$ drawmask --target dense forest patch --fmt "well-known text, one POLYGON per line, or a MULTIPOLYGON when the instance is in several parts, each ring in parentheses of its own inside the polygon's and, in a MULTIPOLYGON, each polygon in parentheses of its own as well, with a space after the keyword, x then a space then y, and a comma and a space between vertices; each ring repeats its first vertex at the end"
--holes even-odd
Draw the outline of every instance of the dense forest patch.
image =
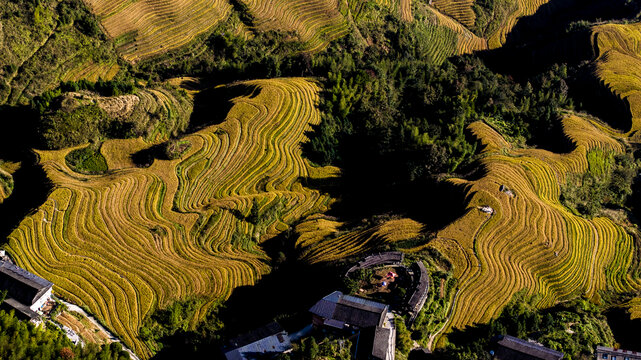
POLYGON ((569 175, 565 184, 562 188, 561 199, 564 204, 580 214, 591 217, 597 214, 604 208, 625 208, 627 198, 632 194, 632 184, 638 173, 638 166, 632 154, 615 154, 594 149, 587 154, 587 158, 589 166, 587 172, 583 174, 574 173, 569 175))

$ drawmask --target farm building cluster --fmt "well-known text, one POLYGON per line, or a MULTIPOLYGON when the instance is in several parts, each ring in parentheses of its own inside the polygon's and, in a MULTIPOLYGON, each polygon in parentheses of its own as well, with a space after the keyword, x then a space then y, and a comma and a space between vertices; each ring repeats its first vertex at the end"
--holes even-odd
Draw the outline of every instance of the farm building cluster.
POLYGON ((641 352, 632 351, 620 349, 616 349, 611 347, 597 346, 595 354, 595 358, 598 360, 641 360, 641 352))
MULTIPOLYGON (((396 339, 395 314, 399 311, 406 313, 412 322, 424 306, 429 291, 429 278, 427 270, 422 261, 417 261, 407 268, 403 263, 405 255, 401 252, 385 252, 367 256, 346 271, 345 277, 359 270, 389 266, 398 268, 400 273, 384 268, 381 271, 379 286, 385 286, 402 276, 406 277, 411 290, 403 301, 393 313, 389 304, 343 293, 339 291, 334 291, 316 302, 309 310, 312 316, 313 329, 326 334, 331 334, 339 338, 349 338, 353 341, 352 356, 358 359, 395 360, 396 339)), ((258 353, 267 356, 290 352, 293 348, 292 344, 293 340, 277 323, 273 323, 231 340, 223 350, 227 360, 236 360, 253 359, 258 353)))

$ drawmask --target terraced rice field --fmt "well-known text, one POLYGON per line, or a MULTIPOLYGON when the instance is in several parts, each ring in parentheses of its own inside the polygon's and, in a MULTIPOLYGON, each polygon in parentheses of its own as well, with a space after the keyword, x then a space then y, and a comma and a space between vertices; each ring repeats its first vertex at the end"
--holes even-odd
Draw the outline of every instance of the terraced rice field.
POLYGON ((301 252, 301 259, 310 263, 326 262, 366 253, 386 243, 391 243, 416 237, 420 235, 423 228, 422 224, 410 219, 403 219, 391 220, 379 225, 356 231, 349 232, 336 236, 342 224, 337 222, 319 217, 314 217, 297 226, 296 231, 299 235, 297 246, 301 252))
POLYGON ((428 8, 436 17, 439 25, 444 26, 454 31, 457 35, 457 39, 456 54, 461 55, 466 54, 470 54, 476 51, 485 50, 488 48, 487 41, 486 39, 479 37, 473 33, 464 26, 450 17, 433 8, 428 8))
POLYGON ((592 40, 596 55, 595 74, 607 88, 620 98, 624 100, 629 109, 632 120, 630 131, 632 133, 641 130, 641 22, 631 24, 608 24, 596 26, 593 30, 592 40))
POLYGON ((305 140, 304 132, 321 119, 316 106, 318 87, 306 79, 279 79, 240 83, 251 90, 251 95, 238 97, 222 124, 207 127, 185 138, 193 145, 181 160, 156 160, 149 168, 137 168, 129 161, 129 155, 152 145, 140 139, 107 141, 101 149, 111 170, 107 175, 89 176, 75 173, 66 166, 64 157, 72 149, 39 152, 40 163, 55 186, 46 202, 24 220, 9 237, 8 251, 19 265, 53 282, 55 292, 77 304, 86 306, 142 358, 149 358, 154 351, 138 338, 138 330, 145 316, 179 298, 203 296, 212 300, 198 312, 202 317, 213 301, 226 298, 234 287, 252 284, 269 270, 264 253, 253 244, 286 229, 288 224, 302 217, 325 210, 330 201, 327 196, 303 187, 297 179, 333 171, 311 168, 301 157, 300 142, 305 140), (261 210, 276 202, 281 204, 280 211, 273 217, 258 224, 248 220, 253 203, 260 204, 261 210))
POLYGON ((635 298, 628 304, 629 306, 629 311, 631 319, 641 319, 641 298, 635 298))
POLYGON ((139 1, 119 0, 85 0, 86 4, 99 18, 107 34, 113 39, 118 50, 125 60, 133 62, 179 48, 211 29, 220 21, 226 18, 231 10, 231 6, 226 0, 179 0, 175 1, 161 0, 143 0, 139 1))
POLYGON ((98 63, 91 61, 86 61, 88 62, 81 63, 64 74, 61 75, 60 80, 63 81, 78 81, 82 79, 88 80, 94 82, 98 81, 99 79, 108 80, 112 80, 117 75, 120 70, 120 66, 116 62, 98 63))
POLYGON ((413 19, 412 6, 412 0, 399 0, 399 3, 401 18, 406 21, 412 21, 413 19))
MULTIPOLYGON (((84 0, 99 18, 106 32, 114 41, 119 52, 125 60, 135 63, 141 60, 180 48, 193 40, 198 36, 211 30, 221 21, 227 19, 233 7, 227 0, 182 0, 178 1, 154 0, 131 1, 125 0, 84 0)), ((244 4, 255 21, 254 27, 260 30, 269 30, 290 31, 301 41, 305 43, 308 51, 316 51, 325 47, 329 42, 346 34, 348 30, 346 18, 341 12, 341 5, 335 1, 321 0, 239 0, 244 4)))
POLYGON ((254 25, 260 30, 277 30, 294 32, 302 42, 306 44, 306 50, 313 52, 324 48, 333 40, 340 38, 348 32, 348 24, 341 10, 346 11, 347 9, 341 9, 341 2, 326 0, 241 0, 249 9, 256 22, 254 25))
POLYGON ((587 153, 591 148, 620 153, 625 150, 621 143, 603 132, 589 120, 573 115, 568 115, 562 120, 565 134, 575 145, 575 150, 566 154, 557 154, 537 149, 514 149, 494 130, 485 124, 478 122, 469 127, 484 145, 482 164, 487 173, 479 180, 469 181, 454 179, 453 183, 466 189, 470 200, 465 215, 438 232, 437 239, 427 245, 443 253, 454 264, 454 274, 459 284, 452 314, 445 329, 460 328, 476 323, 486 322, 498 314, 516 292, 524 289, 530 294, 540 294, 539 307, 551 306, 557 301, 579 296, 598 298, 600 291, 626 292, 639 286, 628 274, 633 252, 633 239, 624 229, 606 218, 598 217, 590 220, 574 215, 559 202, 560 186, 568 173, 584 173, 588 167, 587 153), (499 190, 502 184, 514 192, 514 197, 499 190), (481 206, 490 206, 494 211, 493 215, 480 211, 481 206))
POLYGON ((502 22, 498 27, 496 31, 485 38, 481 38, 470 31, 469 28, 473 26, 476 20, 476 16, 473 9, 474 0, 433 0, 429 9, 438 18, 438 24, 449 28, 455 31, 458 35, 457 54, 466 54, 481 50, 500 47, 505 43, 507 36, 521 17, 528 16, 534 14, 540 6, 548 2, 550 0, 518 0, 514 5, 514 9, 502 22))
POLYGON ((473 8, 474 0, 433 0, 430 4, 442 13, 447 15, 466 27, 470 27, 474 25, 476 18, 473 8))
POLYGON ((459 46, 459 53, 463 54, 467 53, 488 47, 492 49, 500 47, 506 42, 507 35, 510 33, 520 18, 534 14, 541 6, 550 1, 548 0, 517 0, 514 4, 514 10, 507 15, 501 22, 496 31, 488 35, 485 41, 470 32, 466 30, 473 26, 476 20, 476 16, 473 7, 475 0, 433 0, 431 4, 435 9, 434 13, 439 13, 444 16, 439 16, 439 22, 453 29, 460 34, 459 41, 463 41, 459 46), (449 18, 449 20, 443 19, 443 17, 449 18))
POLYGON ((517 0, 516 6, 515 10, 506 17, 496 32, 495 32, 487 37, 489 48, 494 49, 500 47, 506 42, 507 36, 512 30, 516 24, 518 20, 522 17, 533 15, 541 6, 549 2, 551 0, 517 0))

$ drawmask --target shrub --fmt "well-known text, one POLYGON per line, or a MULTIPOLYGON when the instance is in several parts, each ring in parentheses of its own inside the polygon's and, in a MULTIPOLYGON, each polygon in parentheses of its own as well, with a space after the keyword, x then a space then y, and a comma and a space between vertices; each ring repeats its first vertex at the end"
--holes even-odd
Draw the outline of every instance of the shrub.
POLYGON ((636 176, 638 167, 631 154, 615 154, 598 150, 593 150, 587 153, 589 168, 585 174, 572 173, 567 176, 566 182, 561 188, 561 201, 568 207, 585 216, 592 217, 605 207, 611 207, 620 208, 624 207, 628 198, 632 193, 632 184, 636 176))
POLYGON ((66 163, 71 169, 77 172, 87 174, 101 174, 106 172, 108 168, 106 160, 100 152, 100 144, 93 144, 84 148, 73 150, 65 157, 66 163))
POLYGON ((166 142, 164 146, 164 154, 166 158, 172 160, 176 159, 181 158, 183 154, 191 148, 191 143, 187 140, 171 140, 166 142))
POLYGON ((400 317, 395 317, 396 335, 396 347, 397 351, 404 355, 408 354, 412 348, 413 343, 411 337, 411 332, 407 328, 404 319, 400 317))

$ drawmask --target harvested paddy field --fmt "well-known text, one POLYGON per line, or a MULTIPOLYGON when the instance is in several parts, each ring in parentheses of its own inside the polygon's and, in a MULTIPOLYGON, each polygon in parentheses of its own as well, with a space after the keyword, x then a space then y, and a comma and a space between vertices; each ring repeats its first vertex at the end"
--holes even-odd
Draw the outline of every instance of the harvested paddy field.
POLYGON ((574 214, 559 201, 561 187, 569 173, 585 173, 589 165, 587 152, 596 149, 608 152, 620 153, 625 150, 621 142, 603 132, 591 121, 576 115, 567 115, 563 120, 564 133, 574 145, 574 150, 564 155, 537 149, 515 149, 485 123, 473 123, 470 128, 484 146, 481 163, 485 171, 481 178, 473 181, 451 180, 454 184, 465 187, 469 195, 468 213, 437 233, 437 238, 426 245, 446 255, 454 266, 454 274, 459 284, 452 314, 444 330, 487 322, 498 314, 516 292, 523 290, 532 295, 539 295, 537 306, 548 307, 560 301, 582 296, 599 301, 602 292, 624 293, 639 288, 639 282, 630 275, 634 246, 634 239, 623 227, 604 217, 588 219, 574 214), (491 208, 491 213, 480 211, 485 207, 491 208))
POLYGON ((174 160, 156 160, 147 168, 136 167, 128 159, 133 153, 151 146, 140 139, 106 141, 101 149, 110 169, 105 175, 84 175, 74 172, 66 165, 65 156, 72 149, 39 152, 40 163, 54 187, 47 201, 21 223, 9 237, 8 251, 20 266, 54 282, 57 294, 81 306, 85 306, 140 356, 147 359, 153 353, 138 337, 138 330, 145 316, 177 299, 199 296, 209 299, 194 321, 204 315, 211 304, 227 297, 234 287, 251 284, 270 270, 267 256, 256 244, 288 228, 288 224, 311 213, 324 211, 331 201, 327 196, 302 186, 298 179, 315 172, 301 157, 299 143, 305 140, 304 132, 321 119, 315 105, 318 89, 314 82, 303 79, 278 79, 235 84, 250 89, 250 94, 233 99, 233 106, 222 124, 206 127, 184 138, 192 145, 182 158, 174 160))

